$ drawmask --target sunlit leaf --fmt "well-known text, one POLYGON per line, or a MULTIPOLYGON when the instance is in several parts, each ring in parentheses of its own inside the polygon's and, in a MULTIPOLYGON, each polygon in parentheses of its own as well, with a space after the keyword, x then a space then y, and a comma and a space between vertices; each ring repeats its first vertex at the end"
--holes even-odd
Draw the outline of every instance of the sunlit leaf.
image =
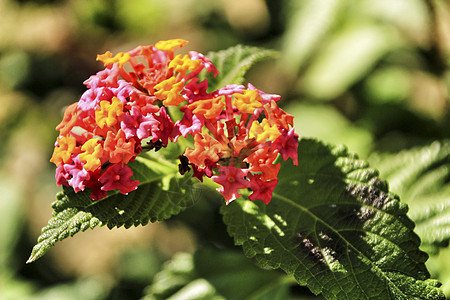
POLYGON ((345 147, 325 145, 315 140, 302 139, 299 146, 299 167, 294 166, 290 163, 284 163, 272 201, 267 205, 259 201, 237 200, 222 209, 224 220, 237 245, 242 245, 245 255, 254 259, 263 267, 280 268, 295 278, 300 285, 306 285, 315 294, 322 293, 326 299, 445 299, 437 281, 429 279, 429 274, 424 264, 428 257, 426 253, 419 250, 420 240, 413 230, 414 224, 406 215, 408 207, 388 191, 387 185, 367 163, 348 153, 345 147))
POLYGON ((140 181, 138 189, 126 195, 115 192, 100 201, 94 201, 89 197, 90 191, 75 193, 72 188, 64 187, 63 191, 57 195, 57 200, 52 205, 54 212, 47 226, 43 228, 37 243, 34 247, 28 262, 33 262, 44 254, 57 242, 82 231, 105 225, 109 228, 125 226, 123 227, 128 228, 132 226, 145 225, 149 222, 161 221, 179 213, 193 204, 198 196, 189 174, 183 177, 178 175, 177 165, 164 161, 161 157, 158 161, 148 158, 137 157, 136 161, 128 163, 134 173, 134 178, 140 181))

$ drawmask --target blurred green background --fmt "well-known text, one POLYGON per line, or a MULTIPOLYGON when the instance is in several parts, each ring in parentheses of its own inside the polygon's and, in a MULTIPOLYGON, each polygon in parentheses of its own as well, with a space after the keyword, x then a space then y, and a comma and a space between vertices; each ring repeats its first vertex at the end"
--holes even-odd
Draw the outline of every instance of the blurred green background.
MULTIPOLYGON (((142 45, 152 44, 162 39, 181 38, 191 41, 186 49, 205 53, 230 47, 239 43, 280 50, 279 59, 260 63, 251 70, 247 77, 258 89, 282 95, 281 106, 296 117, 296 131, 302 136, 317 137, 327 142, 345 145, 365 159, 375 152, 392 152, 450 137, 450 105, 449 101, 450 73, 450 2, 443 0, 132 0, 76 0, 70 1, 34 0, 0 0, 0 299, 138 299, 149 292, 144 287, 156 282, 155 276, 177 252, 194 254, 203 249, 235 251, 218 215, 221 199, 212 194, 169 222, 136 228, 112 230, 101 228, 83 233, 59 243, 45 256, 33 264, 25 264, 37 237, 51 215, 50 206, 58 189, 54 182, 54 167, 49 161, 57 134, 54 129, 61 119, 64 107, 78 100, 85 89, 82 82, 102 67, 95 59, 98 53, 123 51, 142 45)), ((450 281, 449 250, 432 261, 430 269, 436 279, 450 281)), ((292 287, 289 293, 298 299, 311 297, 306 289, 292 287)), ((449 283, 444 290, 450 294, 449 283)))

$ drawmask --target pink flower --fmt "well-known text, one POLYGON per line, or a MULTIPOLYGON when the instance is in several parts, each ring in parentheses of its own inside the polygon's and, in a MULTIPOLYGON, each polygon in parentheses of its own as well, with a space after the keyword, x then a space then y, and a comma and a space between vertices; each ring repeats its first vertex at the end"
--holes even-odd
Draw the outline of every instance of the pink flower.
POLYGON ((122 194, 127 194, 132 191, 136 189, 140 181, 129 179, 134 174, 129 166, 122 163, 117 163, 107 168, 98 179, 103 185, 100 190, 107 191, 118 189, 122 194))
POLYGON ((100 102, 105 100, 110 101, 113 97, 117 97, 122 103, 127 103, 127 99, 134 96, 136 99, 138 91, 133 88, 132 84, 123 80, 118 80, 115 85, 109 86, 96 86, 91 88, 84 92, 78 104, 79 108, 84 111, 92 111, 98 108, 100 102))
POLYGON ((118 85, 117 83, 119 75, 119 70, 118 65, 114 65, 110 68, 107 68, 101 71, 100 71, 95 75, 90 76, 89 79, 85 80, 84 83, 89 89, 91 88, 104 87, 108 86, 109 87, 115 87, 118 85))
POLYGON ((195 51, 191 51, 189 53, 192 61, 193 60, 201 60, 201 64, 207 71, 208 72, 213 72, 215 78, 219 73, 219 72, 215 66, 214 66, 210 60, 201 53, 199 53, 195 51))
POLYGON ((231 85, 226 85, 226 86, 221 88, 215 92, 214 93, 214 97, 220 96, 223 95, 232 95, 236 93, 237 93, 241 94, 245 88, 243 85, 233 84, 229 84, 231 85))
POLYGON ((113 93, 109 88, 105 87, 98 87, 90 89, 89 89, 85 92, 82 95, 78 103, 78 108, 84 111, 95 111, 95 109, 100 106, 99 105, 100 101, 109 100, 115 95, 113 93))
POLYGON ((258 90, 250 83, 248 83, 248 90, 257 90, 260 96, 262 97, 264 105, 266 103, 270 103, 272 99, 273 100, 276 102, 280 100, 282 96, 274 94, 269 94, 262 92, 264 91, 258 90))
POLYGON ((111 92, 112 91, 114 96, 118 98, 122 103, 127 103, 127 99, 131 97, 133 95, 137 93, 137 90, 135 90, 132 84, 123 80, 118 80, 118 87, 114 88, 111 88, 111 92))
POLYGON ((183 118, 175 123, 175 128, 176 126, 183 137, 187 137, 188 134, 195 135, 195 133, 201 132, 202 129, 204 125, 203 118, 199 118, 197 115, 193 115, 191 110, 190 110, 186 108, 184 112, 184 114, 183 118))
POLYGON ((287 160, 288 158, 292 159, 294 165, 298 166, 298 155, 297 151, 299 142, 298 139, 298 134, 294 133, 294 128, 292 128, 288 131, 283 129, 282 132, 283 134, 281 135, 274 141, 275 145, 275 149, 277 149, 282 156, 283 160, 287 160))
POLYGON ((68 182, 67 182, 70 178, 70 174, 67 173, 64 169, 64 164, 59 164, 56 169, 55 173, 55 177, 57 186, 62 186, 60 185, 69 186, 68 182))
POLYGON ((85 181, 89 180, 90 176, 88 172, 84 169, 82 164, 78 156, 76 156, 73 160, 73 164, 65 164, 64 167, 64 171, 72 177, 68 180, 68 184, 73 187, 74 191, 76 192, 83 191, 85 188, 85 181))
POLYGON ((151 114, 143 116, 137 107, 132 107, 131 114, 124 114, 123 119, 121 123, 121 128, 125 134, 126 138, 129 139, 135 136, 142 140, 150 136, 152 132, 159 130, 159 121, 155 119, 155 117, 151 114))
POLYGON ((247 188, 250 186, 249 181, 244 178, 247 175, 248 171, 247 169, 241 169, 230 166, 220 166, 219 164, 218 169, 221 175, 212 176, 211 179, 222 186, 216 189, 223 195, 225 199, 227 204, 236 199, 242 196, 237 190, 247 188))

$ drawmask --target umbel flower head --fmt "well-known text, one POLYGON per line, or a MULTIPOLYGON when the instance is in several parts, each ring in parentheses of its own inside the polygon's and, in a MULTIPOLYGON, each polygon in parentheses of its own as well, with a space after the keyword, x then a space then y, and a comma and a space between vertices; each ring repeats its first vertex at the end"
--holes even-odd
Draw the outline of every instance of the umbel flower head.
POLYGON ((187 41, 180 39, 157 42, 154 46, 140 46, 127 52, 121 52, 113 56, 109 51, 96 57, 103 63, 105 68, 84 82, 87 88, 79 100, 66 109, 63 120, 56 128, 59 132, 51 160, 56 166, 56 181, 58 185, 71 186, 75 192, 91 189, 91 199, 98 200, 106 197, 108 191, 117 190, 124 195, 138 188, 139 182, 133 178, 133 171, 127 164, 143 151, 162 148, 182 137, 192 136, 193 148, 187 148, 181 158, 180 172, 184 173, 192 169, 193 175, 202 181, 205 175, 221 186, 217 189, 224 197, 227 204, 241 196, 239 190, 246 189, 251 190, 250 200, 260 199, 266 203, 270 202, 281 164, 275 162, 279 154, 285 161, 289 158, 297 165, 298 136, 293 129, 293 118, 276 105, 281 96, 264 93, 249 83, 247 87, 240 85, 229 85, 208 93, 208 81, 199 77, 200 72, 212 72, 215 77, 219 72, 209 59, 200 53, 192 51, 187 55, 175 55, 174 50, 186 45, 187 41), (183 118, 174 121, 167 111, 170 106, 180 110, 183 118))

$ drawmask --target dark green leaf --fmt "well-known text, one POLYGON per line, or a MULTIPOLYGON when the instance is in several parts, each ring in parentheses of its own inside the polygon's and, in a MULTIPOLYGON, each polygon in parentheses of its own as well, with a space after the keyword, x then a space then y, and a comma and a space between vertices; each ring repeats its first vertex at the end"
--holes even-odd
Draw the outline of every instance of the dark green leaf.
POLYGON ((448 245, 450 238, 450 141, 436 141, 430 145, 406 150, 396 154, 387 154, 375 156, 372 159, 380 170, 381 174, 389 180, 392 190, 400 195, 405 202, 409 204, 410 210, 408 214, 416 224, 416 231, 427 246, 439 247, 448 245))
POLYGON ((206 75, 208 82, 209 89, 213 91, 229 84, 240 84, 244 83, 244 76, 251 66, 264 59, 276 57, 278 53, 277 51, 259 48, 239 45, 228 49, 216 52, 211 52, 206 55, 221 72, 214 78, 211 72, 206 75))
POLYGON ((34 247, 28 262, 33 262, 44 254, 57 242, 82 231, 105 225, 109 228, 125 226, 123 227, 128 228, 132 226, 145 225, 149 222, 161 221, 179 213, 193 204, 198 196, 196 188, 192 184, 189 174, 183 177, 178 175, 177 165, 167 162, 161 158, 157 161, 150 158, 148 159, 138 157, 136 161, 128 163, 134 173, 133 178, 138 179, 140 183, 138 189, 126 195, 115 192, 110 194, 105 198, 99 201, 94 201, 89 197, 90 191, 75 193, 72 188, 64 187, 63 191, 57 195, 57 200, 52 205, 54 212, 47 226, 43 228, 37 243, 34 247))
POLYGON ((15 269, 13 256, 17 255, 16 250, 17 250, 16 245, 18 244, 22 228, 24 227, 24 218, 23 218, 25 207, 24 205, 25 193, 16 182, 4 174, 0 173, 0 195, 2 195, 0 201, 0 210, 2 213, 0 220, 0 273, 5 275, 11 272, 15 269))
POLYGON ((424 264, 428 256, 419 249, 420 240, 413 230, 414 224, 406 215, 408 208, 394 195, 388 192, 387 184, 379 178, 376 171, 369 168, 368 163, 348 154, 344 146, 331 147, 311 139, 302 139, 299 146, 299 167, 294 166, 289 162, 283 164, 278 184, 270 204, 266 205, 260 201, 237 200, 222 209, 224 220, 237 245, 242 245, 245 255, 253 258, 263 267, 280 268, 295 278, 299 284, 308 286, 315 295, 321 293, 328 299, 445 299, 438 287, 439 283, 429 279, 429 274, 424 264))

